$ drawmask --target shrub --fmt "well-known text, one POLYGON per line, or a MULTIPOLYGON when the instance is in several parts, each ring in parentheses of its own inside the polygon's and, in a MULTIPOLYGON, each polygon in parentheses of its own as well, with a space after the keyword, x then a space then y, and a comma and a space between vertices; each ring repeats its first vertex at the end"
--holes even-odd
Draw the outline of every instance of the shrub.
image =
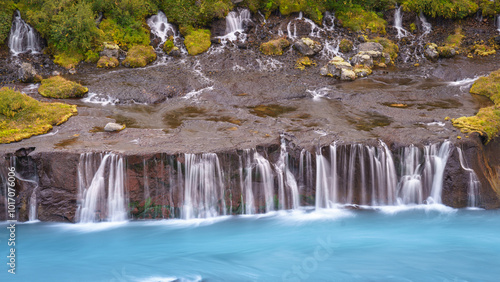
POLYGON ((478 10, 478 6, 475 1, 469 0, 404 0, 401 4, 406 11, 412 11, 418 13, 421 11, 425 14, 434 17, 441 17, 451 19, 461 19, 474 13, 478 10))
POLYGON ((373 33, 385 34, 386 32, 385 27, 387 22, 372 11, 368 11, 364 10, 361 6, 355 5, 352 8, 346 11, 339 12, 337 15, 338 19, 341 21, 343 26, 352 30, 356 32, 364 32, 369 29, 373 33))
POLYGON ((12 1, 4 0, 0 0, 0 7, 2 7, 0 10, 0 45, 3 45, 4 42, 6 42, 11 26, 11 22, 13 14, 15 10, 14 6, 12 1))

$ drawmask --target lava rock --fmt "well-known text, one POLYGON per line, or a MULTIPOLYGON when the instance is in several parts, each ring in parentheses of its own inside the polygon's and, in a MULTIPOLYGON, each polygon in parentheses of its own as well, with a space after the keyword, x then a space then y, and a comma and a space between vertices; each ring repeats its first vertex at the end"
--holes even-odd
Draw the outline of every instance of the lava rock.
POLYGON ((358 45, 358 48, 359 52, 366 51, 370 51, 383 52, 384 48, 383 47, 380 43, 372 42, 365 42, 367 43, 362 43, 358 45))
POLYGON ((38 74, 37 73, 34 67, 29 63, 25 63, 27 62, 21 64, 18 70, 18 74, 19 80, 26 83, 31 82, 33 82, 38 74))

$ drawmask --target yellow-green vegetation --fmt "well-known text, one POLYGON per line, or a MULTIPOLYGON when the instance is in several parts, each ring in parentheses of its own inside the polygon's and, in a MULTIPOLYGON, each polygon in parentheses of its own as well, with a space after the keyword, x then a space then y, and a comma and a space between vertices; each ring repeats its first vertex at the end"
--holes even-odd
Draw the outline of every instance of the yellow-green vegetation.
POLYGON ((457 48, 461 46, 462 39, 465 37, 462 33, 462 29, 460 27, 455 29, 455 33, 451 35, 450 35, 446 38, 445 43, 446 45, 453 48, 457 48))
POLYGON ((500 70, 497 70, 486 77, 482 77, 477 80, 470 89, 470 93, 485 96, 489 98, 494 102, 494 106, 483 108, 474 116, 470 117, 462 117, 452 120, 454 126, 461 129, 463 133, 477 132, 481 135, 486 137, 488 142, 496 136, 500 130, 500 70))
POLYGON ((339 45, 339 49, 344 53, 346 53, 352 51, 353 47, 353 42, 347 39, 342 39, 339 45))
POLYGON ((144 24, 140 24, 140 22, 135 23, 135 26, 131 27, 123 27, 117 23, 114 19, 110 18, 109 19, 105 19, 101 22, 100 27, 103 35, 101 39, 117 44, 123 48, 127 48, 133 45, 148 45, 150 41, 149 35, 149 31, 144 24))
POLYGON ((266 55, 282 55, 285 48, 286 48, 290 46, 290 42, 284 38, 278 38, 278 39, 267 41, 269 42, 262 43, 260 47, 260 51, 266 55))
POLYGON ((36 135, 47 133, 54 125, 58 125, 68 120, 73 115, 77 113, 76 105, 70 105, 59 103, 42 103, 26 95, 9 88, 5 87, 0 89, 0 143, 8 143, 18 141, 36 135))
POLYGON ((342 11, 336 14, 337 18, 341 21, 343 26, 352 30, 356 32, 365 32, 368 30, 373 33, 385 34, 386 21, 380 17, 373 11, 365 11, 362 7, 358 5, 354 5, 352 8, 344 11, 342 11))
POLYGON ((79 53, 75 52, 65 52, 54 55, 54 63, 55 63, 67 69, 75 68, 78 63, 85 58, 84 57, 84 56, 79 53))
POLYGON ((14 2, 9 0, 0 0, 0 7, 2 7, 0 10, 0 44, 1 46, 6 40, 10 30, 12 17, 15 10, 14 2))
POLYGON ((165 53, 167 54, 171 52, 174 48, 175 47, 174 43, 173 38, 171 35, 169 38, 164 44, 162 48, 165 53))
POLYGON ((78 83, 67 80, 60 76, 54 76, 47 79, 42 80, 38 91, 42 96, 52 98, 59 98, 63 99, 68 98, 76 98, 81 97, 88 92, 88 88, 84 87, 78 83))
POLYGON ((479 0, 478 3, 484 17, 496 16, 496 15, 500 14, 500 1, 483 0, 479 0))
POLYGON ((411 23, 410 26, 410 31, 413 32, 417 29, 415 23, 411 23))
POLYGON ((401 1, 402 8, 406 11, 412 11, 417 13, 421 12, 432 17, 441 17, 449 19, 459 19, 464 18, 475 13, 479 8, 475 0, 405 0, 401 1))
POLYGON ((102 68, 113 68, 119 66, 119 62, 117 58, 113 57, 110 58, 106 56, 102 56, 97 63, 97 67, 102 68))
POLYGON ((125 67, 129 67, 133 68, 138 67, 143 67, 155 60, 157 56, 152 46, 142 46, 138 45, 131 47, 127 53, 126 59, 122 63, 125 67))
POLYGON ((477 44, 473 46, 473 50, 474 54, 481 56, 487 56, 491 55, 496 54, 496 50, 493 48, 489 46, 482 44, 477 44))
POLYGON ((184 43, 189 54, 194 56, 195 55, 202 53, 206 51, 210 48, 211 44, 210 38, 211 36, 210 30, 204 29, 196 29, 189 27, 183 30, 186 35, 184 43))
POLYGON ((308 57, 306 56, 300 58, 296 61, 295 68, 298 69, 303 70, 307 67, 314 65, 316 65, 316 62, 315 62, 308 57))
MULTIPOLYGON (((382 45, 384 49, 383 50, 384 53, 388 53, 391 57, 391 61, 393 61, 397 58, 399 50, 399 49, 398 45, 389 39, 382 37, 376 37, 376 38, 369 40, 369 41, 378 43, 382 45)), ((384 62, 388 64, 392 62, 384 62)))

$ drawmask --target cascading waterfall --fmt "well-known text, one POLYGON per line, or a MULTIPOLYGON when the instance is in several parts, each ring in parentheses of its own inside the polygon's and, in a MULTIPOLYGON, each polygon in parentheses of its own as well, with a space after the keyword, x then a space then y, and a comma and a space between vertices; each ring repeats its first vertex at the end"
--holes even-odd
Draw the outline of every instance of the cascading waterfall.
POLYGON ((432 26, 426 19, 423 13, 421 12, 419 16, 419 17, 421 24, 423 32, 420 37, 421 38, 422 38, 429 34, 432 30, 432 26))
POLYGON ((413 145, 409 145, 411 146, 404 148, 401 158, 401 163, 402 175, 398 187, 399 192, 402 205, 403 204, 422 204, 424 200, 423 196, 424 194, 423 187, 421 171, 422 172, 421 152, 418 148, 413 145))
POLYGON ((403 8, 400 6, 395 9, 394 20, 394 27, 396 28, 397 32, 397 38, 400 39, 407 36, 410 33, 402 27, 402 20, 403 16, 401 12, 401 8, 403 8))
POLYGON ((214 217, 220 215, 226 215, 225 192, 225 186, 223 181, 224 175, 221 169, 219 160, 216 154, 212 153, 205 153, 200 155, 192 154, 185 154, 185 162, 184 199, 182 213, 182 218, 186 219, 214 217))
POLYGON ((16 10, 12 25, 8 42, 9 47, 11 52, 15 55, 29 51, 33 53, 38 53, 41 49, 40 40, 38 35, 34 29, 21 18, 20 11, 16 10))
POLYGON ((323 26, 325 30, 332 31, 335 29, 335 14, 328 11, 326 11, 323 18, 323 26))
POLYGON ((127 219, 127 198, 125 195, 125 169, 123 157, 112 153, 107 153, 106 155, 90 153, 85 153, 80 156, 80 160, 78 168, 79 190, 79 206, 77 212, 77 221, 81 223, 89 223, 104 220, 114 222, 119 221, 123 221, 127 219), (95 170, 97 163, 99 163, 97 170, 95 170))
POLYGON ((479 191, 481 187, 481 184, 474 170, 468 167, 467 163, 463 155, 462 149, 461 148, 457 148, 457 149, 459 156, 460 164, 463 170, 464 170, 469 173, 468 194, 468 207, 477 207, 479 203, 479 191))
POLYGON ((220 39, 224 39, 234 41, 240 39, 243 43, 246 39, 246 34, 244 33, 245 29, 245 25, 252 21, 251 18, 251 12, 247 9, 243 9, 239 11, 230 11, 226 17, 226 34, 220 39), (239 34, 240 36, 236 35, 239 34))
POLYGON ((430 168, 433 174, 432 181, 432 187, 430 196, 427 201, 431 203, 442 204, 441 198, 443 183, 444 172, 448 158, 452 150, 450 141, 444 141, 439 148, 437 144, 425 146, 425 150, 426 162, 430 163, 430 168))
POLYGON ((286 149, 286 145, 283 134, 281 137, 280 156, 278 161, 275 165, 276 172, 278 177, 279 205, 279 209, 296 209, 300 206, 299 200, 299 196, 298 185, 294 175, 291 172, 289 168, 288 157, 288 153, 286 149))
POLYGON ((152 16, 147 19, 147 23, 150 28, 152 33, 156 36, 161 39, 160 46, 165 42, 167 41, 170 36, 174 36, 174 38, 177 34, 173 25, 169 23, 167 18, 165 14, 161 11, 157 11, 159 12, 157 14, 152 16))
POLYGON ((496 18, 496 24, 497 30, 500 34, 500 15, 497 15, 496 18))
POLYGON ((274 180, 272 168, 268 160, 261 155, 257 152, 254 152, 253 158, 255 163, 256 181, 258 194, 264 194, 262 198, 264 199, 265 203, 265 213, 275 210, 274 199, 274 180))

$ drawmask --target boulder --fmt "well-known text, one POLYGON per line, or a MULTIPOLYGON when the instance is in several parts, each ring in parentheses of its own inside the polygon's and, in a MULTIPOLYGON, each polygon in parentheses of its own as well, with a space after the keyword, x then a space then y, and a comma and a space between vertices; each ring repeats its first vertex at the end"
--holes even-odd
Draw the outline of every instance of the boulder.
POLYGON ((290 46, 290 42, 284 38, 278 38, 278 39, 267 41, 269 42, 262 43, 260 47, 260 51, 266 55, 282 55, 285 48, 286 48, 290 46))
POLYGON ((347 81, 351 81, 356 79, 356 73, 352 70, 346 69, 348 68, 344 68, 343 70, 342 68, 340 79, 343 80, 347 81))
POLYGON ((320 70, 320 74, 324 76, 330 76, 338 78, 340 78, 344 69, 347 70, 351 70, 351 72, 353 68, 352 65, 348 62, 346 62, 343 58, 336 56, 338 57, 335 57, 325 66, 320 70))
POLYGON ((428 59, 433 61, 438 59, 439 55, 439 53, 437 50, 437 45, 433 43, 430 43, 426 45, 424 52, 425 57, 428 59))
POLYGON ((34 67, 29 63, 25 63, 27 62, 21 64, 18 70, 18 74, 19 80, 26 83, 31 82, 33 82, 36 78, 38 74, 37 73, 34 67))
POLYGON ((380 43, 372 42, 366 42, 358 45, 358 48, 359 52, 366 51, 370 51, 383 52, 384 48, 380 43))
POLYGON ((125 127, 125 125, 121 125, 116 123, 107 123, 104 128, 105 131, 108 132, 115 132, 123 130, 125 127))
POLYGON ((146 46, 136 45, 129 49, 126 58, 122 63, 125 67, 129 67, 133 68, 138 67, 143 67, 157 59, 157 56, 152 46, 146 46))
POLYGON ((75 82, 67 80, 60 76, 55 76, 47 79, 42 80, 39 88, 38 89, 39 94, 45 97, 52 98, 66 99, 67 98, 81 98, 89 89, 75 82))
POLYGON ((113 57, 102 56, 97 63, 97 67, 102 68, 113 68, 119 66, 119 62, 117 58, 113 57))
POLYGON ((364 52, 360 52, 354 56, 351 60, 351 63, 354 65, 363 65, 370 68, 373 67, 373 60, 372 56, 369 55, 364 52))
POLYGON ((105 56, 109 58, 114 57, 114 58, 118 58, 119 56, 119 47, 117 44, 109 43, 104 42, 104 49, 98 54, 102 57, 105 56))
POLYGON ((293 47, 300 53, 305 56, 313 56, 315 55, 323 49, 323 47, 320 43, 309 38, 303 38, 294 43, 293 47))

